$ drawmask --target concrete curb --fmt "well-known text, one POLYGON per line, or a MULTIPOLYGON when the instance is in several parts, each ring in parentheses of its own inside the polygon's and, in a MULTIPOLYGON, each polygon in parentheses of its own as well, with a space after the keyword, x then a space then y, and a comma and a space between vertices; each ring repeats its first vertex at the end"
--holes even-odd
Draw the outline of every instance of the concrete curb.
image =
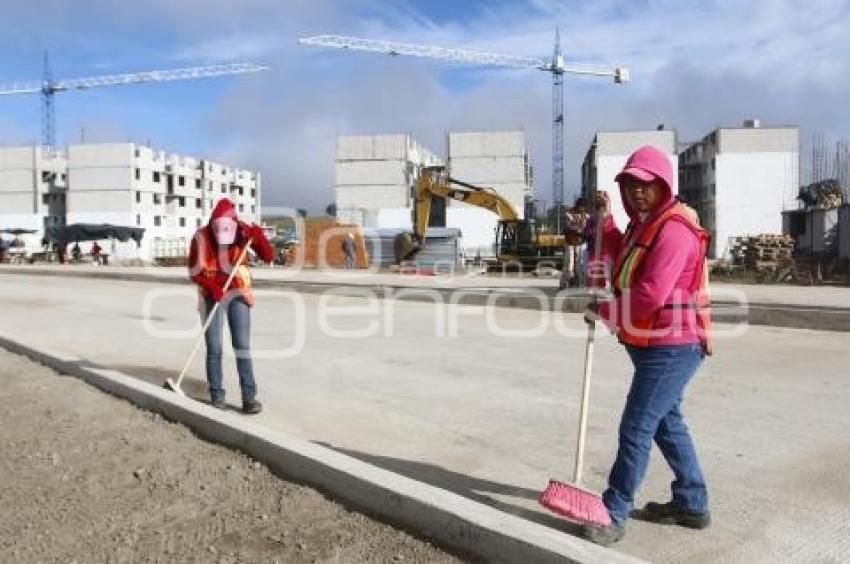
MULTIPOLYGON (((340 295, 363 296, 364 292, 372 292, 376 297, 412 301, 432 301, 431 295, 436 292, 444 302, 460 305, 502 307, 568 313, 582 313, 590 300, 586 297, 558 294, 552 289, 530 291, 519 288, 435 288, 370 284, 352 284, 255 279, 253 284, 258 288, 284 288, 306 294, 321 294, 331 289, 340 295)), ((819 330, 850 332, 850 308, 824 307, 762 302, 752 302, 746 305, 723 302, 713 302, 713 320, 719 323, 745 323, 756 325, 819 330)), ((0 274, 5 274, 69 277, 87 279, 92 278, 150 283, 175 284, 188 284, 187 280, 181 277, 159 276, 154 274, 99 271, 86 272, 49 270, 22 267, 0 269, 0 274)))
POLYGON ((0 347, 28 357, 59 372, 77 377, 98 388, 188 427, 204 439, 246 452, 284 478, 314 487, 348 506, 429 539, 460 554, 490 562, 577 563, 637 563, 639 559, 597 546, 559 531, 514 516, 439 488, 384 470, 317 444, 267 429, 254 421, 234 413, 224 412, 116 371, 98 367, 77 358, 41 347, 33 348, 0 335, 0 347))

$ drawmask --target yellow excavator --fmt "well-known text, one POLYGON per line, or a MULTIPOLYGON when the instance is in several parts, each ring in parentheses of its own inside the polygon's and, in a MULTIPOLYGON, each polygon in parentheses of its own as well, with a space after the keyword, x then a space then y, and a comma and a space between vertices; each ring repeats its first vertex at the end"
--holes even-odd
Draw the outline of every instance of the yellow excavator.
POLYGON ((430 220, 432 204, 435 199, 451 200, 486 209, 496 214, 499 219, 496 231, 495 247, 496 262, 492 266, 500 269, 531 270, 546 266, 560 269, 563 265, 565 236, 538 232, 533 219, 520 219, 516 209, 511 203, 491 188, 475 186, 449 177, 443 166, 424 168, 415 186, 413 218, 414 233, 401 233, 396 240, 396 254, 399 262, 411 260, 424 244, 424 236, 430 220))

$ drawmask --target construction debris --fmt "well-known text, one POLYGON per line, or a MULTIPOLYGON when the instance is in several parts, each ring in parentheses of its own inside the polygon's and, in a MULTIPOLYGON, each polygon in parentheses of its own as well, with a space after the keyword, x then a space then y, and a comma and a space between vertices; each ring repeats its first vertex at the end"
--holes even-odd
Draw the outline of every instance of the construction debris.
POLYGON ((764 272, 772 272, 787 264, 791 261, 794 248, 794 240, 790 235, 770 234, 758 234, 760 235, 734 237, 731 243, 730 252, 732 257, 733 265, 740 266, 749 271, 764 272))
POLYGON ((813 207, 828 208, 828 209, 840 207, 844 202, 844 196, 842 188, 839 182, 834 179, 827 179, 821 181, 812 183, 806 186, 801 187, 798 194, 797 199, 801 201, 806 208, 813 207))

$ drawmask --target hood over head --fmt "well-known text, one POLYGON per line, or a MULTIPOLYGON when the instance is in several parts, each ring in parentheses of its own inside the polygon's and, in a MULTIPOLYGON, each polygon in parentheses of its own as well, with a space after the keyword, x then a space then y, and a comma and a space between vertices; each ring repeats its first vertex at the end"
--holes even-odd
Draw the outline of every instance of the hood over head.
POLYGON ((621 198, 624 207, 630 218, 637 219, 639 213, 629 204, 622 186, 622 180, 626 177, 631 177, 643 182, 651 182, 657 179, 662 187, 663 193, 659 207, 666 207, 673 199, 674 172, 669 158, 664 152, 651 145, 644 145, 631 154, 621 172, 615 177, 615 181, 620 185, 621 198))
POLYGON ((235 207, 231 201, 227 198, 221 198, 217 203, 211 215, 209 223, 209 228, 215 240, 220 244, 226 245, 234 242, 236 236, 238 225, 238 218, 235 207))

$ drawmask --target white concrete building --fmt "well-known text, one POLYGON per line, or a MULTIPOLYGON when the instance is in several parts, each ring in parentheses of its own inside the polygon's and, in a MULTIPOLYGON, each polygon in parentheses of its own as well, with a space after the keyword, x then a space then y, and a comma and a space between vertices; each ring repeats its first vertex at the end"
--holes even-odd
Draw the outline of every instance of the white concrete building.
MULTIPOLYGON (((343 136, 337 138, 335 170, 335 183, 337 218, 343 222, 357 224, 367 228, 391 228, 412 229, 412 199, 413 189, 422 168, 443 165, 442 159, 407 134, 368 136, 343 136)), ((451 133, 447 135, 447 166, 452 177, 469 184, 493 188, 512 203, 523 218, 525 202, 531 195, 532 177, 524 131, 451 133)), ((461 233, 461 251, 468 256, 490 256, 494 253, 495 231, 498 219, 492 212, 454 201, 435 202, 432 208, 433 227, 458 228, 461 233)))
POLYGON ((423 167, 442 165, 441 159, 408 134, 392 135, 356 136, 339 136, 336 142, 335 177, 335 197, 338 219, 342 222, 355 224, 369 228, 411 228, 412 190, 423 167))
POLYGON ((782 233, 782 211, 798 208, 795 198, 800 184, 799 161, 799 131, 797 127, 761 127, 757 120, 749 120, 741 127, 716 129, 680 154, 679 167, 682 199, 696 209, 704 226, 708 229, 712 237, 710 256, 720 258, 727 256, 730 237, 768 233, 782 233))
MULTIPOLYGON (((7 229, 18 228, 38 231, 42 234, 45 225, 61 224, 64 220, 65 212, 65 204, 64 193, 67 188, 67 154, 61 151, 50 151, 37 146, 0 147, 0 228, 7 229)), ((29 247, 35 237, 24 238, 29 247)))
MULTIPOLYGON (((613 214, 619 229, 625 229, 629 219, 622 205, 619 189, 614 179, 621 170, 631 153, 645 145, 652 145, 666 153, 670 159, 674 174, 678 167, 677 134, 675 130, 660 129, 662 130, 611 131, 598 131, 591 145, 587 152, 582 165, 582 193, 588 201, 592 201, 596 190, 606 190, 611 197, 613 214)), ((678 182, 674 180, 674 193, 678 193, 678 182)), ((568 206, 573 202, 567 202, 568 206)))
MULTIPOLYGON (((195 229, 207 220, 217 200, 225 196, 232 199, 241 218, 254 222, 259 218, 260 174, 208 161, 180 156, 129 143, 70 145, 66 152, 50 152, 36 146, 0 148, 0 228, 22 227, 36 229, 38 233, 25 239, 31 250, 39 249, 45 226, 79 223, 108 223, 116 225, 145 228, 142 246, 138 249, 134 243, 102 242, 101 246, 115 259, 151 261, 159 256, 184 256, 195 229)), ((85 253, 89 245, 81 245, 85 253)))
MULTIPOLYGON (((451 132, 447 137, 448 170, 451 177, 472 185, 491 188, 514 205, 520 218, 524 218, 526 202, 531 200, 533 195, 533 171, 529 160, 527 143, 524 131, 494 131, 490 132, 451 132)), ((490 211, 468 205, 455 201, 450 201, 446 210, 446 226, 461 229, 461 250, 469 257, 481 256, 486 257, 494 255, 495 232, 499 218, 490 211)))

